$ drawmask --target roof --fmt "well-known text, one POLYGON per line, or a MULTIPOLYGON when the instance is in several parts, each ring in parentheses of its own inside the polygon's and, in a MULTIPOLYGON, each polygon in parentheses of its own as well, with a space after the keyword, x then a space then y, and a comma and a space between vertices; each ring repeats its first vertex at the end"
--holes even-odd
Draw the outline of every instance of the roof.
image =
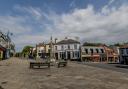
POLYGON ((105 50, 108 51, 115 51, 113 49, 108 46, 104 46, 105 50))
MULTIPOLYGON (((51 45, 51 42, 47 43, 44 45, 51 45)), ((52 42, 53 46, 55 43, 52 42)))
POLYGON ((41 43, 37 44, 37 47, 41 47, 44 46, 44 43, 41 43))
POLYGON ((99 43, 92 43, 86 42, 82 45, 85 46, 97 46, 95 47, 100 46, 107 46, 105 44, 99 43))
POLYGON ((103 46, 98 45, 100 46, 90 46, 92 45, 88 46, 90 45, 86 45, 81 47, 94 47, 95 48, 100 47, 98 48, 103 48, 103 46))
POLYGON ((66 40, 62 40, 56 43, 57 44, 72 44, 76 43, 80 44, 81 43, 77 41, 72 39, 64 39, 66 40))
POLYGON ((122 45, 124 46, 120 46, 120 48, 128 48, 128 45, 122 45))

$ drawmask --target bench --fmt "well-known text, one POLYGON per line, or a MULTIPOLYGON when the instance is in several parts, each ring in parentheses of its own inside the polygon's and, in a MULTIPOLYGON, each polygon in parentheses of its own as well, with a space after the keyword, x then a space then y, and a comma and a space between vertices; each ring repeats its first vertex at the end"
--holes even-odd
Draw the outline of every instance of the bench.
POLYGON ((30 62, 30 68, 34 68, 34 66, 38 66, 39 69, 41 66, 48 66, 49 69, 50 67, 50 62, 30 62))
POLYGON ((59 61, 58 64, 58 68, 62 66, 64 67, 67 66, 67 61, 59 61))

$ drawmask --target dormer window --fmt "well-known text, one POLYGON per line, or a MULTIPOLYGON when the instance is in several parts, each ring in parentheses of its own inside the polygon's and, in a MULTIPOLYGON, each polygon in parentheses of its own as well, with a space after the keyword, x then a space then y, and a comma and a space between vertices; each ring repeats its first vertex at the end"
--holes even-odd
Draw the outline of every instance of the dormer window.
POLYGON ((93 53, 93 49, 90 49, 91 53, 92 55, 93 53))
POLYGON ((99 53, 99 51, 100 50, 96 49, 96 53, 99 53))
POLYGON ((101 53, 104 53, 104 51, 105 50, 101 49, 101 53))

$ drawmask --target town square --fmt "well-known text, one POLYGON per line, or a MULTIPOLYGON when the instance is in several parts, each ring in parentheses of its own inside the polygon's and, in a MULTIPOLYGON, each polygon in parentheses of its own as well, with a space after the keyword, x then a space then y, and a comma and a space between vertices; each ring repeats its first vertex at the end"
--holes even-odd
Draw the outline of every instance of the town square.
POLYGON ((10 58, 12 59, 1 61, 0 64, 0 75, 1 73, 0 79, 0 83, 1 89, 127 89, 128 85, 128 76, 127 74, 128 72, 127 69, 124 70, 119 68, 117 69, 120 70, 127 71, 127 72, 122 72, 114 70, 108 69, 104 69, 96 67, 94 67, 86 65, 82 65, 75 62, 70 62, 67 67, 58 68, 55 66, 51 66, 51 68, 50 69, 46 68, 38 69, 29 69, 29 61, 25 59, 19 60, 21 59, 14 58, 10 58))
POLYGON ((0 3, 0 89, 128 89, 128 38, 128 20, 128 0, 64 0, 14 0, 1 0, 0 3))

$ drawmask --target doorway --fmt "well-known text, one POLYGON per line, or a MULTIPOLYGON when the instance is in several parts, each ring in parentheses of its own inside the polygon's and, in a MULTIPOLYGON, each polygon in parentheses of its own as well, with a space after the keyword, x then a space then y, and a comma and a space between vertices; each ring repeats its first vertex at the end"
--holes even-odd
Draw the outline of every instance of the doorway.
POLYGON ((58 53, 55 53, 55 57, 57 61, 58 59, 58 53))
POLYGON ((67 52, 67 59, 71 59, 71 55, 70 52, 67 52))

